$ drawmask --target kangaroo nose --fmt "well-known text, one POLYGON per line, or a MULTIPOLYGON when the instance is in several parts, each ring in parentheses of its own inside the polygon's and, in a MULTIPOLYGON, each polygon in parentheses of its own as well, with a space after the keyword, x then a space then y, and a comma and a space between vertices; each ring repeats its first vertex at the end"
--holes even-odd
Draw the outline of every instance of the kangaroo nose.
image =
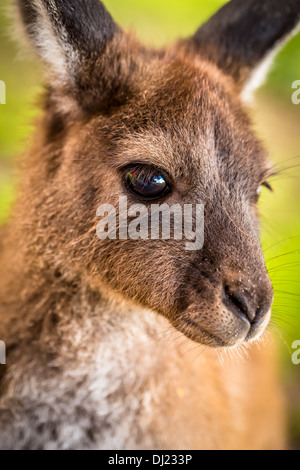
POLYGON ((233 289, 226 285, 224 288, 224 297, 223 301, 226 306, 231 310, 238 314, 248 318, 248 319, 252 324, 256 318, 257 314, 257 308, 252 303, 250 297, 245 293, 237 289, 233 289))

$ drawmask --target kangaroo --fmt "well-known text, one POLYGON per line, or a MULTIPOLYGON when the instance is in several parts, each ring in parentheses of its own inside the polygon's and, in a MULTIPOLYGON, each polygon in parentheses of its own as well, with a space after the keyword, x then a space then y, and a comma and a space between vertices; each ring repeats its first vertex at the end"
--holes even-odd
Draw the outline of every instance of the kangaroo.
POLYGON ((42 103, 43 109, 29 150, 23 158, 22 181, 10 222, 1 230, 0 301, 0 339, 6 343, 6 365, 0 366, 0 449, 276 449, 285 448, 285 414, 278 378, 273 341, 268 330, 274 293, 260 245, 257 203, 261 186, 270 187, 268 181, 274 170, 262 143, 254 135, 246 101, 265 74, 275 51, 287 40, 300 22, 300 0, 231 0, 192 36, 158 51, 141 45, 134 35, 122 31, 99 0, 15 0, 18 22, 44 63, 47 80, 42 103), (118 208, 119 198, 127 196, 128 204, 204 204, 204 244, 202 250, 187 251, 185 239, 99 239, 96 234, 98 206, 105 203, 118 208))

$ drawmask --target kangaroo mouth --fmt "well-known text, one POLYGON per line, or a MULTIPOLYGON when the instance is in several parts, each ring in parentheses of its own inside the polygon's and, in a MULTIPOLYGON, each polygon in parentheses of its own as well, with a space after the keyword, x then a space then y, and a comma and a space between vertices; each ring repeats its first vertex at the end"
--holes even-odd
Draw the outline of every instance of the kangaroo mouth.
POLYGON ((206 345, 211 347, 222 348, 228 347, 228 344, 223 340, 214 334, 206 330, 193 320, 185 319, 184 318, 183 323, 179 324, 177 322, 173 325, 186 336, 193 341, 200 344, 206 345))
POLYGON ((270 309, 267 315, 263 318, 255 322, 251 325, 251 328, 245 340, 245 342, 249 342, 250 343, 258 340, 264 332, 266 329, 270 321, 271 317, 271 309, 270 309))
POLYGON ((173 321, 173 325, 188 338, 194 342, 214 348, 232 348, 238 345, 254 342, 258 340, 265 330, 270 320, 271 314, 270 310, 265 317, 257 321, 252 323, 247 318, 237 318, 236 315, 233 322, 229 314, 228 324, 216 325, 213 327, 209 327, 202 322, 200 317, 196 320, 183 316, 173 321))

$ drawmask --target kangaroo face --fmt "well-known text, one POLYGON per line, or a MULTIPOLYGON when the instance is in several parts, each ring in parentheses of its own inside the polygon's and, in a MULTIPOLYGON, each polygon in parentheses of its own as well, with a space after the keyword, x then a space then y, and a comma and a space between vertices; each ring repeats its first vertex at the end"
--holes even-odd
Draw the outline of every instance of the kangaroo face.
POLYGON ((65 259, 65 267, 85 273, 99 289, 108 286, 127 299, 166 316, 174 326, 194 341, 215 347, 230 346, 257 339, 269 323, 273 292, 260 245, 256 206, 260 187, 266 183, 271 171, 265 151, 254 136, 240 97, 255 67, 297 23, 300 14, 294 2, 290 0, 279 24, 272 24, 277 11, 270 0, 266 12, 257 2, 236 0, 229 3, 190 39, 169 50, 156 52, 146 50, 119 29, 99 1, 83 1, 80 6, 72 2, 20 1, 22 17, 31 38, 53 71, 51 89, 48 95, 46 126, 43 145, 51 149, 44 165, 45 186, 54 196, 44 215, 49 235, 57 235, 57 226, 61 227, 63 235, 57 242, 54 257, 65 259), (185 240, 144 240, 120 239, 99 241, 95 234, 96 208, 101 204, 110 204, 117 208, 120 196, 127 196, 129 205, 142 204, 149 208, 153 204, 204 204, 204 245, 201 250, 186 251, 185 240), (144 175, 157 182, 153 187, 138 186, 144 175), (51 53, 51 45, 60 51, 60 62, 51 53), (249 40, 256 35, 260 38, 260 48, 249 40), (266 18, 272 26, 266 35, 264 26, 266 18), (133 187, 128 175, 137 179, 137 188, 133 187), (53 171, 53 153, 56 157, 53 171))
MULTIPOLYGON (((78 138, 77 129, 72 139, 76 145, 67 152, 70 159, 63 163, 66 177, 77 166, 75 178, 81 184, 75 187, 79 205, 86 200, 93 202, 87 206, 91 227, 95 218, 95 206, 110 203, 117 208, 120 196, 127 196, 129 205, 140 203, 147 207, 153 204, 205 204, 205 234, 203 250, 187 251, 184 240, 116 240, 100 241, 91 233, 83 259, 88 260, 94 275, 125 296, 168 317, 174 325, 194 340, 211 345, 231 345, 241 341, 255 338, 263 331, 269 320, 273 294, 260 246, 256 211, 257 191, 269 175, 270 167, 260 143, 256 141, 230 81, 226 79, 213 67, 190 62, 176 57, 167 63, 155 61, 151 66, 157 73, 139 72, 135 82, 136 92, 132 90, 131 99, 108 117, 95 117, 81 131, 82 137, 78 138), (170 183, 170 191, 152 201, 141 195, 133 193, 124 183, 128 167, 152 168, 155 174, 164 176, 170 183), (82 187, 82 175, 85 175, 87 184, 82 187), (147 82, 147 94, 143 89, 147 82)), ((83 217, 82 236, 86 233, 86 221, 83 217)))

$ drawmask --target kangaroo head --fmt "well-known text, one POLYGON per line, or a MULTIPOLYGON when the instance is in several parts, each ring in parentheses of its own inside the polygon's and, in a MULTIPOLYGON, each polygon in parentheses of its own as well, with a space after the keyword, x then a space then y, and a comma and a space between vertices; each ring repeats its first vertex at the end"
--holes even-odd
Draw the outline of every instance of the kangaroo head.
POLYGON ((76 274, 86 278, 97 289, 113 293, 167 317, 174 326, 194 341, 215 347, 230 346, 257 339, 269 323, 273 292, 260 244, 257 208, 260 186, 266 185, 272 169, 264 149, 253 133, 242 99, 256 81, 257 71, 282 40, 286 38, 299 22, 300 13, 299 0, 231 0, 192 37, 164 50, 154 51, 141 46, 136 39, 120 30, 99 0, 17 0, 16 5, 27 34, 46 65, 48 80, 44 116, 30 160, 30 175, 26 194, 30 196, 30 231, 45 249, 38 252, 41 259, 65 276, 76 274), (172 239, 145 240, 125 238, 99 240, 96 235, 96 208, 103 203, 118 207, 120 196, 127 196, 128 205, 137 204, 204 205, 204 247, 199 250, 186 250, 186 240, 172 239))

